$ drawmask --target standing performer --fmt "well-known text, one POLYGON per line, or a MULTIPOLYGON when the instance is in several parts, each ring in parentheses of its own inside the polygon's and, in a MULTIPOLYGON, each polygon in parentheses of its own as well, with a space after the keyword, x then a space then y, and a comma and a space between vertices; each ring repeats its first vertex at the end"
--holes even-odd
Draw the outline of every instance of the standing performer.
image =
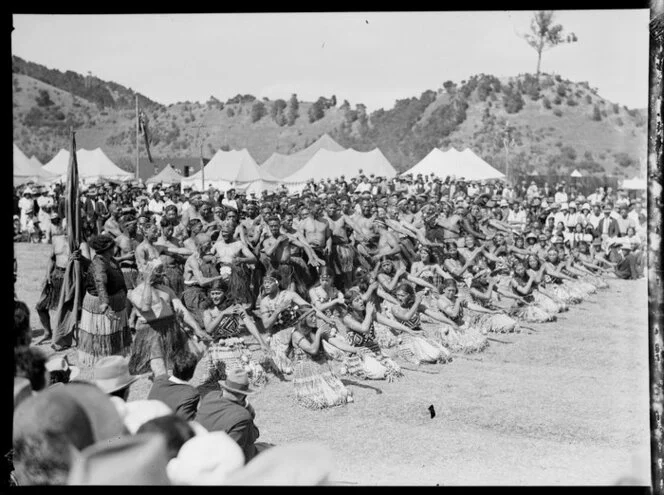
MULTIPOLYGON (((52 331, 50 319, 49 310, 57 310, 66 267, 71 254, 68 241, 65 232, 61 225, 52 224, 51 228, 52 236, 52 253, 49 261, 46 280, 44 284, 40 298, 36 306, 37 313, 44 330, 44 334, 42 338, 38 343, 42 343, 52 338, 52 331)), ((77 259, 82 260, 79 255, 77 259)))
POLYGON ((123 229, 123 233, 114 240, 119 252, 119 256, 115 258, 120 265, 121 270, 124 277, 127 289, 133 289, 137 284, 139 273, 136 265, 135 256, 135 252, 138 242, 136 238, 137 228, 137 220, 130 216, 125 216, 122 223, 123 229))
POLYGON ((94 238, 91 242, 91 246, 96 253, 87 272, 86 281, 86 292, 82 305, 81 318, 79 324, 79 340, 78 345, 79 361, 87 366, 92 366, 100 358, 112 355, 127 355, 131 342, 131 334, 127 324, 127 304, 125 279, 119 265, 113 258, 114 240, 109 236, 101 235, 94 238))

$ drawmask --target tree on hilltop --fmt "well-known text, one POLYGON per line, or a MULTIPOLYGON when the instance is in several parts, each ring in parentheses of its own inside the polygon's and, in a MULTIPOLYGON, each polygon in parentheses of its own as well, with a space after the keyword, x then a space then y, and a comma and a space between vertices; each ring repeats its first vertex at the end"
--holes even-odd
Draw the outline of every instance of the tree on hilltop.
POLYGON ((564 35, 562 25, 558 24, 554 24, 554 11, 537 11, 531 20, 530 33, 521 35, 531 47, 536 51, 538 56, 537 61, 536 77, 539 82, 542 53, 547 50, 564 43, 571 43, 579 41, 574 33, 564 35))
POLYGON ((298 99, 296 94, 292 94, 292 95, 289 101, 289 106, 287 116, 287 122, 289 126, 293 126, 296 120, 299 115, 298 111, 299 107, 298 99))

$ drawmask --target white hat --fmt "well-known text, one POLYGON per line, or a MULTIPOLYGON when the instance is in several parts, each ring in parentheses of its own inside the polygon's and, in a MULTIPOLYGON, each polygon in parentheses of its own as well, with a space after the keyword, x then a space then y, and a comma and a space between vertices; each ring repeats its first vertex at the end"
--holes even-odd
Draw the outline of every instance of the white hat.
POLYGON ((175 458, 171 459, 167 467, 167 473, 172 483, 178 485, 222 485, 230 474, 242 468, 245 462, 244 454, 240 446, 227 433, 220 431, 214 431, 201 435, 196 435, 183 444, 175 458))
POLYGON ((135 434, 142 425, 152 419, 173 414, 172 409, 162 401, 156 400, 138 400, 125 402, 125 413, 123 420, 125 425, 131 434, 135 434))
POLYGON ((576 209, 577 207, 576 202, 573 201, 569 203, 569 208, 573 208, 576 209))
POLYGON ((583 204, 581 209, 582 211, 585 210, 590 210, 591 208, 589 204, 589 202, 588 204, 587 202, 583 204))
POLYGON ((504 198, 500 201, 500 207, 509 207, 509 205, 508 201, 504 198))
POLYGON ((542 208, 548 208, 548 206, 549 206, 547 201, 546 200, 542 200, 541 205, 542 208))
POLYGON ((568 210, 569 208, 569 207, 568 203, 562 203, 560 209, 563 210, 568 210))
POLYGON ((32 189, 28 187, 26 187, 23 192, 23 195, 27 194, 31 194, 32 196, 33 192, 32 189))

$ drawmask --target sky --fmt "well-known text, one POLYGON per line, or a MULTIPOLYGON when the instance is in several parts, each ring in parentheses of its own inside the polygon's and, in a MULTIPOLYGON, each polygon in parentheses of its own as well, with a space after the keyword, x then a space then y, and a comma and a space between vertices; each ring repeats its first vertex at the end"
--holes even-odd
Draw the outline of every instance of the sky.
MULTIPOLYGON (((286 100, 294 93, 305 102, 335 95, 340 104, 346 98, 351 104, 364 103, 369 111, 392 108, 396 99, 418 97, 426 90, 438 90, 447 79, 457 83, 481 72, 501 77, 536 71, 537 54, 519 35, 527 32, 533 12, 523 11, 468 12, 332 13, 89 15, 13 15, 12 53, 24 59, 63 71, 70 70, 123 84, 160 103, 170 104, 182 101, 207 101, 211 95, 223 101, 239 93, 286 100)), ((558 46, 542 54, 542 72, 555 73, 573 81, 587 81, 604 98, 632 108, 648 108, 648 9, 556 11, 556 21, 579 38, 577 43, 558 46)))

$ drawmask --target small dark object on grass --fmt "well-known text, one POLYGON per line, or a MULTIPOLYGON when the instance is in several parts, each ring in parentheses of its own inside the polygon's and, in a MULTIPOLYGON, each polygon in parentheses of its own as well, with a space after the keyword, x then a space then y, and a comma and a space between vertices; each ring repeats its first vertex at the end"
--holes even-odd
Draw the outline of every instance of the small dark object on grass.
POLYGON ((432 420, 435 417, 436 413, 433 405, 430 405, 428 409, 430 413, 432 420))

